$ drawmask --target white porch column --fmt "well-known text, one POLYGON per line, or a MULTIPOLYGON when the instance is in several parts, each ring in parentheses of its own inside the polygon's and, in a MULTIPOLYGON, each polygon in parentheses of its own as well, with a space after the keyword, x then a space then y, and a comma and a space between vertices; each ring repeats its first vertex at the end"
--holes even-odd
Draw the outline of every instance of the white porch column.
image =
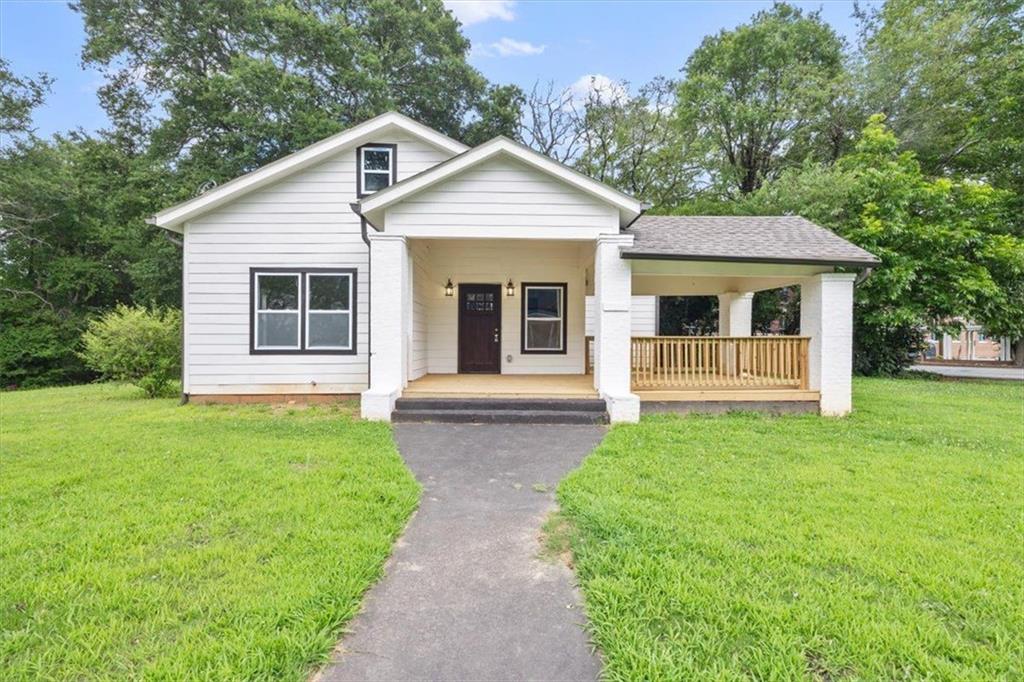
POLYGON ((810 337, 809 350, 809 389, 820 391, 820 410, 823 415, 843 415, 848 413, 852 408, 851 387, 853 319, 853 286, 856 275, 852 273, 825 273, 808 278, 801 286, 801 334, 810 337))
POLYGON ((718 295, 719 309, 719 336, 737 336, 742 337, 751 336, 752 330, 752 310, 753 292, 729 292, 718 295))
POLYGON ((611 422, 635 422, 639 420, 640 400, 631 392, 630 369, 631 341, 631 263, 620 256, 620 248, 632 244, 634 236, 617 234, 600 236, 596 244, 594 273, 595 291, 594 308, 595 388, 606 403, 611 422))
POLYGON ((405 385, 407 305, 409 267, 406 241, 404 236, 380 234, 371 234, 370 263, 370 340, 371 348, 369 388, 361 395, 361 415, 367 419, 389 421, 396 401, 405 385))

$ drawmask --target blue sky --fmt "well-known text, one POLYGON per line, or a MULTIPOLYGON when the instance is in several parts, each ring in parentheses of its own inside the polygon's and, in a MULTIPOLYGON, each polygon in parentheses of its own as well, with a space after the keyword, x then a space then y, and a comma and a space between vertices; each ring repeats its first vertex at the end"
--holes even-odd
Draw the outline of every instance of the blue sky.
MULTIPOLYGON (((590 76, 600 75, 615 81, 625 79, 637 86, 658 75, 677 76, 679 68, 705 35, 736 26, 773 3, 752 0, 744 1, 550 1, 455 0, 447 3, 464 23, 464 31, 475 47, 469 60, 491 81, 501 83, 514 82, 527 89, 537 80, 554 81, 559 88, 588 82, 590 76)), ((81 19, 63 0, 0 0, 0 55, 9 60, 17 74, 48 73, 57 80, 47 104, 35 113, 37 133, 44 136, 80 127, 90 131, 104 126, 107 119, 97 103, 96 89, 102 82, 99 73, 81 68, 80 51, 84 38, 81 19)), ((852 1, 794 2, 805 9, 821 9, 824 18, 852 43, 855 39, 856 25, 852 17, 852 1)))

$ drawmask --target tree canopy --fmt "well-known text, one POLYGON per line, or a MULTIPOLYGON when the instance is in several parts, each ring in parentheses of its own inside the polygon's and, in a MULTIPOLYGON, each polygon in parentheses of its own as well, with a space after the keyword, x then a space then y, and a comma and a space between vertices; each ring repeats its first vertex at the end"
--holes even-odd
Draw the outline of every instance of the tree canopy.
MULTIPOLYGON (((120 304, 174 307, 180 300, 180 252, 170 237, 145 223, 145 216, 194 194, 208 180, 223 182, 385 110, 395 109, 472 145, 504 134, 654 205, 653 212, 801 214, 878 254, 884 264, 856 289, 857 368, 866 372, 894 372, 906 365, 926 329, 954 328, 967 319, 982 323, 991 334, 1018 338, 1015 358, 1024 362, 1024 76, 1024 0, 892 0, 858 11, 861 30, 857 45, 847 45, 819 15, 782 2, 704 40, 690 56, 678 55, 683 72, 638 86, 594 78, 587 93, 537 83, 528 93, 513 84, 490 83, 466 61, 471 44, 441 0, 196 0, 192 2, 74 0, 86 31, 82 61, 104 74, 99 96, 111 126, 95 133, 66 132, 44 140, 33 135, 32 112, 45 100, 52 80, 45 74, 18 74, 0 60, 0 385, 42 385, 90 378, 78 356, 80 334, 89 321, 120 304)), ((796 331, 799 299, 795 291, 775 291, 755 297, 755 328, 796 331)), ((674 329, 708 329, 714 322, 714 300, 667 303, 664 320, 674 329)))
POLYGON ((750 23, 706 37, 685 63, 685 77, 679 85, 678 115, 680 125, 696 136, 709 138, 714 149, 707 159, 707 171, 713 174, 723 191, 749 193, 780 172, 789 163, 798 162, 815 151, 816 145, 828 149, 830 106, 843 82, 843 42, 817 12, 806 13, 782 2, 771 9, 757 13, 750 23))

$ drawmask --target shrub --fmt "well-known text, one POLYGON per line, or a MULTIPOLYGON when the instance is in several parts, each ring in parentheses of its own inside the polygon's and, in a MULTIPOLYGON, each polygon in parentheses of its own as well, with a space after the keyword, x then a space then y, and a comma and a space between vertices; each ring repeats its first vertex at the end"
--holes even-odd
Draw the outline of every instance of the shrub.
POLYGON ((155 397, 167 391, 172 382, 179 377, 181 362, 181 311, 173 309, 159 309, 149 310, 143 307, 130 307, 120 304, 117 308, 90 322, 82 338, 84 349, 80 354, 85 363, 105 378, 129 382, 143 389, 149 397, 155 397))

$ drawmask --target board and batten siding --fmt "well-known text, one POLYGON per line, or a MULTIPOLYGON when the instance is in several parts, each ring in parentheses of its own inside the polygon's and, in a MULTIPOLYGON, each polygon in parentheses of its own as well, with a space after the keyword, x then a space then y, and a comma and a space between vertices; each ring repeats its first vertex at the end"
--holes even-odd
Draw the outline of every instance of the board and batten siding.
MULTIPOLYGON (((631 336, 658 336, 658 296, 632 296, 631 301, 631 336)), ((585 301, 586 311, 585 332, 587 336, 594 336, 594 296, 588 296, 585 301)))
POLYGON ((580 374, 584 372, 583 348, 585 271, 592 260, 592 247, 587 243, 526 241, 430 240, 417 255, 421 263, 414 268, 414 290, 425 306, 414 306, 423 316, 413 321, 413 354, 415 359, 417 347, 426 349, 427 372, 434 374, 458 373, 458 284, 495 284, 501 286, 501 374, 547 373, 560 374, 580 374), (567 345, 565 354, 525 354, 520 351, 522 309, 521 286, 522 282, 567 283, 567 345), (456 286, 455 296, 444 296, 444 285, 449 277, 456 286), (515 287, 515 296, 506 296, 505 285, 511 277, 515 287), (426 340, 417 338, 416 329, 426 328, 426 340))
MULTIPOLYGON (((368 250, 361 237, 360 221, 348 205, 356 199, 355 146, 270 186, 259 189, 188 223, 184 231, 184 261, 185 355, 184 392, 192 394, 356 393, 367 388, 368 298, 368 250), (357 268, 357 353, 353 355, 317 354, 249 355, 250 293, 249 271, 252 267, 357 268)), ((452 156, 403 132, 375 137, 372 142, 397 144, 398 180, 427 169, 452 156)))
POLYGON ((415 194, 387 208, 385 232, 413 237, 513 238, 593 239, 600 234, 618 234, 618 213, 615 208, 539 171, 508 158, 495 158, 415 194))

